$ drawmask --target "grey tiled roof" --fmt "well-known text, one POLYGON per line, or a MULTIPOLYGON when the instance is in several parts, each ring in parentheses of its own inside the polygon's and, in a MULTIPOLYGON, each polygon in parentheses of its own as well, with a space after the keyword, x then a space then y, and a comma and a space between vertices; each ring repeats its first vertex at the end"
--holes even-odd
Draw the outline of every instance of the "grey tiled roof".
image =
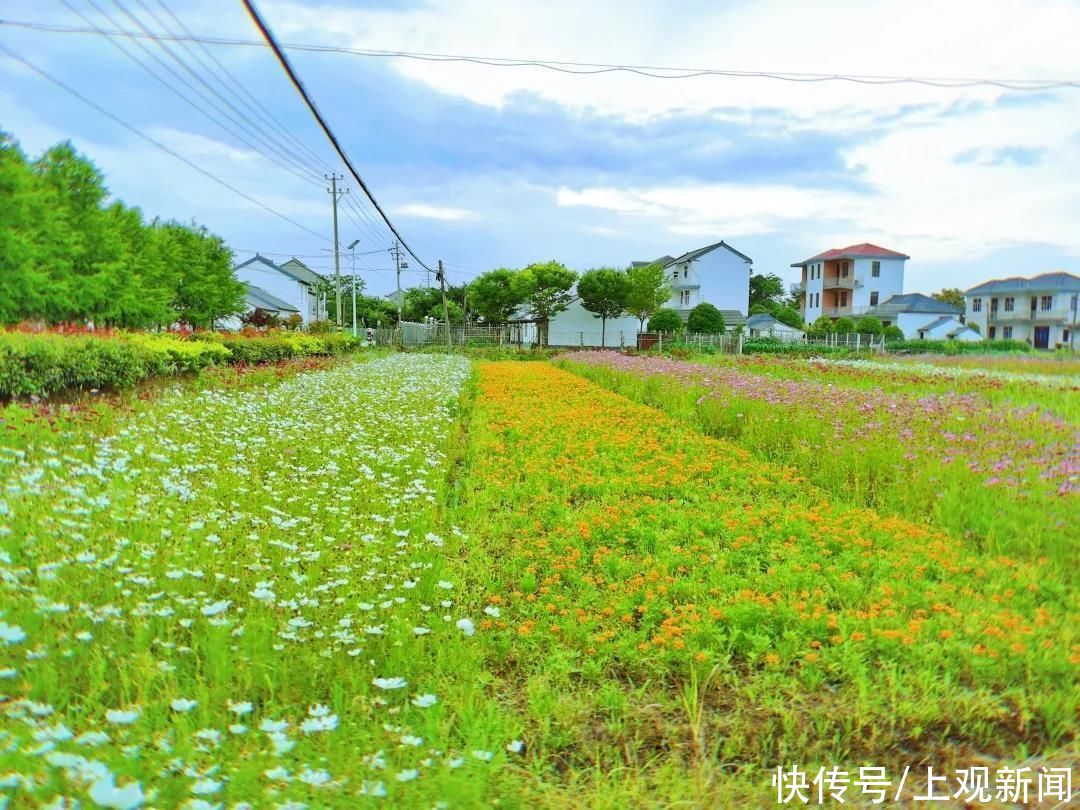
POLYGON ((1028 278, 1022 277, 1014 277, 992 280, 968 289, 965 293, 966 296, 995 293, 1016 292, 1033 290, 1040 291, 1054 291, 1059 290, 1080 292, 1080 277, 1066 272, 1051 272, 1028 278))
POLYGON ((321 278, 318 274, 308 268, 295 258, 285 263, 288 267, 274 263, 257 253, 254 257, 236 266, 234 271, 256 263, 264 265, 280 273, 297 281, 311 285, 316 284, 321 278))
POLYGON ((718 248, 723 247, 741 258, 748 263, 752 263, 752 259, 744 254, 735 249, 722 240, 718 242, 686 253, 668 262, 666 266, 692 261, 718 248))
POLYGON ((275 296, 263 289, 253 285, 246 284, 246 301, 250 306, 268 311, 298 312, 299 310, 283 300, 275 296))
POLYGON ((876 306, 871 308, 869 314, 878 315, 892 315, 900 313, 918 313, 959 315, 963 310, 960 306, 941 301, 920 293, 896 294, 876 306))

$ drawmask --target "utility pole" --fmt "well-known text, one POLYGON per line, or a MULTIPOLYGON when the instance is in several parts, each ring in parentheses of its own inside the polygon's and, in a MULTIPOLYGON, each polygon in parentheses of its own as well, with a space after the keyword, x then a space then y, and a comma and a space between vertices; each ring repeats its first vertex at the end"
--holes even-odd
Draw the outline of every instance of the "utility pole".
POLYGON ((341 296, 340 261, 340 246, 338 232, 338 199, 348 192, 348 188, 338 191, 337 186, 338 177, 335 173, 327 178, 332 186, 326 190, 331 194, 332 200, 335 280, 336 304, 336 326, 339 331, 342 327, 342 318, 343 314, 341 296))
POLYGON ((398 322, 400 326, 402 318, 402 307, 403 299, 401 287, 401 270, 408 267, 407 261, 403 260, 401 256, 401 247, 396 239, 390 251, 394 258, 396 275, 396 291, 398 310, 398 322))
POLYGON ((436 276, 440 286, 442 297, 444 317, 446 323, 448 350, 452 352, 453 348, 445 283, 445 275, 441 258, 438 262, 438 270, 436 276))
POLYGON ((357 304, 356 300, 357 290, 356 261, 356 254, 355 249, 360 239, 356 239, 347 247, 350 249, 352 261, 352 331, 354 338, 357 337, 357 304))

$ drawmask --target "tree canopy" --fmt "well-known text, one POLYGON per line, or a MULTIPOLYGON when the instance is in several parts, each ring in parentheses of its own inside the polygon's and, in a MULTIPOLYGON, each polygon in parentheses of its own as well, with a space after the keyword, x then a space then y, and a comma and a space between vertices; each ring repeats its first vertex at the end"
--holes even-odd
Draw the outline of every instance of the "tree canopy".
POLYGON ((111 198, 100 171, 68 143, 55 145, 31 162, 10 135, 0 132, 0 276, 4 283, 4 294, 0 296, 0 323, 14 323, 28 319, 41 319, 51 324, 92 320, 95 324, 135 328, 165 325, 181 320, 195 326, 211 326, 214 321, 244 310, 244 287, 233 275, 233 255, 223 241, 199 225, 144 220, 141 211, 111 198))
POLYGON ((602 347, 606 341, 606 319, 617 317, 624 313, 629 289, 629 280, 625 272, 612 268, 597 268, 584 273, 578 282, 577 288, 583 308, 602 320, 602 347))
POLYGON ((937 292, 932 294, 933 299, 955 305, 961 308, 965 306, 964 292, 958 288, 945 288, 937 292))
POLYGON ((500 268, 483 273, 468 284, 469 309, 478 314, 486 323, 499 324, 507 322, 519 307, 525 303, 528 290, 520 272, 504 268, 500 268))
POLYGON ((784 282, 779 276, 770 273, 763 275, 751 275, 749 285, 749 306, 751 310, 756 306, 762 306, 766 307, 765 311, 771 314, 773 306, 782 304, 786 294, 784 282))
POLYGON ((626 271, 628 282, 628 290, 625 305, 625 311, 638 319, 641 325, 668 302, 671 296, 671 289, 669 276, 661 263, 653 263, 648 265, 632 266, 626 271))
POLYGON ((565 310, 574 299, 574 285, 578 275, 558 262, 553 260, 546 262, 530 264, 520 272, 519 280, 525 300, 525 304, 540 323, 539 335, 541 344, 547 344, 547 325, 552 317, 565 310))
POLYGON ((676 309, 668 308, 660 308, 653 314, 648 323, 648 330, 651 332, 661 332, 670 333, 682 331, 685 327, 681 317, 676 309))

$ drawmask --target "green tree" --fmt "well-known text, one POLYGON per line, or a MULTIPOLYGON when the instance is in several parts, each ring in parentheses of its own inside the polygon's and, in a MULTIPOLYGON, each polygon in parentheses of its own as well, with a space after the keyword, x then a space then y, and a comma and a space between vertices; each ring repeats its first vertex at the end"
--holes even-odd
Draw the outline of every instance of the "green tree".
POLYGON ((867 315, 860 318, 855 325, 855 331, 860 334, 879 335, 883 334, 883 327, 881 321, 876 317, 867 315))
POLYGON ((883 337, 888 341, 904 340, 905 336, 901 328, 894 324, 891 324, 883 328, 883 337))
POLYGON ((713 305, 709 303, 701 303, 690 310, 687 320, 687 330, 692 333, 713 334, 725 332, 725 323, 722 313, 713 305))
POLYGON ((602 320, 602 346, 606 345, 606 320, 620 316, 624 313, 629 289, 629 281, 625 272, 612 268, 597 268, 584 273, 578 282, 577 289, 583 308, 602 320))
POLYGON ((958 288, 944 288, 938 292, 932 294, 932 297, 936 300, 948 303, 953 304, 963 309, 965 305, 965 300, 963 291, 958 288))
POLYGON ((0 279, 3 291, 0 295, 0 323, 11 324, 27 318, 44 318, 47 314, 48 275, 41 269, 39 253, 41 242, 35 238, 37 223, 44 212, 37 191, 35 178, 29 163, 13 139, 0 130, 0 233, 0 279))
POLYGON ((487 324, 499 324, 507 322, 519 307, 525 302, 526 290, 518 271, 501 268, 483 273, 471 282, 468 286, 469 307, 471 311, 477 313, 487 324))
POLYGON ((426 318, 431 317, 443 321, 442 306, 442 297, 440 288, 422 287, 406 289, 402 309, 402 316, 404 321, 421 322, 426 318))
POLYGON ((749 305, 751 309, 756 305, 765 306, 770 313, 772 305, 780 305, 786 295, 784 281, 778 276, 772 273, 763 275, 754 275, 750 277, 749 305))
POLYGON ((682 331, 685 327, 681 317, 677 310, 670 308, 661 308, 655 311, 648 322, 648 330, 651 332, 658 332, 673 333, 682 331))
POLYGON ((626 271, 629 285, 625 308, 626 312, 639 319, 639 330, 643 330, 645 321, 660 310, 671 298, 671 289, 669 277, 663 265, 658 262, 646 265, 631 267, 626 271))
POLYGON ((780 322, 797 329, 803 329, 805 325, 802 314, 799 310, 789 306, 777 305, 771 310, 770 314, 780 322))
POLYGON ((833 331, 833 323, 832 319, 825 315, 821 315, 808 327, 807 331, 810 336, 815 337, 823 337, 829 334, 833 331))
POLYGON ((540 345, 547 345, 549 323, 553 316, 565 310, 574 298, 574 285, 578 275, 558 262, 532 263, 521 271, 520 284, 525 296, 525 302, 532 314, 538 321, 538 334, 540 345))
POLYGON ((832 331, 837 334, 852 334, 855 330, 855 322, 850 318, 845 316, 837 319, 832 326, 832 331))

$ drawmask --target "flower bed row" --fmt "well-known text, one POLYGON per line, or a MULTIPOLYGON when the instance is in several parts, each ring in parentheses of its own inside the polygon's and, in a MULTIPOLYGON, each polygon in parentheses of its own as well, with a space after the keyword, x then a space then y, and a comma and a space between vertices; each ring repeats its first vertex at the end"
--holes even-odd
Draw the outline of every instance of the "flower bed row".
POLYGON ((553 367, 531 364, 482 365, 464 500, 476 514, 469 560, 476 582, 502 617, 484 624, 498 646, 500 666, 518 672, 531 691, 542 676, 593 689, 594 717, 577 720, 597 762, 613 753, 599 749, 611 726, 620 727, 632 746, 653 745, 670 757, 688 733, 672 718, 690 713, 695 750, 714 761, 773 766, 779 761, 890 762, 904 750, 935 754, 933 761, 963 759, 965 746, 1001 755, 1052 750, 1076 731, 1076 598, 1049 566, 980 553, 923 525, 832 504, 795 472, 761 462, 745 451, 553 367), (611 684, 644 691, 633 708, 629 695, 611 684), (654 724, 667 722, 665 740, 657 742, 654 724))
POLYGON ((42 334, 0 332, 0 399, 45 396, 68 390, 113 389, 127 388, 149 378, 191 373, 216 364, 262 363, 297 357, 341 354, 359 346, 360 342, 346 335, 309 335, 297 333, 271 333, 255 336, 204 333, 191 338, 173 334, 135 333, 114 333, 106 336, 42 334))
POLYGON ((500 761, 522 747, 502 734, 505 722, 496 711, 481 711, 474 696, 479 673, 469 667, 481 617, 465 613, 463 584, 446 568, 444 557, 459 538, 436 523, 436 507, 446 478, 460 395, 471 370, 460 358, 398 355, 307 373, 251 392, 214 390, 160 398, 106 439, 79 432, 0 454, 0 676, 4 683, 0 722, 4 737, 4 793, 14 793, 14 805, 116 807, 359 807, 383 797, 394 807, 479 806, 500 761))

